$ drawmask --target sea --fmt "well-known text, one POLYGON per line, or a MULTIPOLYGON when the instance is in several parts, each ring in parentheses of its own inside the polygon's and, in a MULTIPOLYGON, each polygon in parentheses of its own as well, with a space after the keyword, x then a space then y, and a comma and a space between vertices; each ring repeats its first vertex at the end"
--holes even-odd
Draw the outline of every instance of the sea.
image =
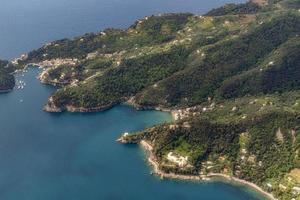
MULTIPOLYGON (((16 74, 17 84, 22 85, 23 89, 15 89, 9 93, 0 94, 0 200, 7 200, 262 200, 267 198, 249 188, 222 182, 207 183, 175 180, 164 180, 150 174, 151 170, 146 160, 145 152, 137 145, 122 145, 115 141, 124 132, 135 132, 157 124, 172 121, 170 113, 154 111, 138 111, 126 105, 119 105, 105 112, 93 113, 46 113, 42 109, 50 94, 55 92, 56 88, 41 84, 36 78, 39 72, 39 68, 29 68, 26 73, 20 72, 16 74)), ((88 32, 96 32, 108 27, 125 28, 138 19, 148 15, 170 12, 190 12, 198 14, 202 14, 215 7, 228 3, 242 1, 217 0, 68 0, 0 0, 0 58, 11 59, 40 46, 46 42, 66 37, 70 38, 88 32)))

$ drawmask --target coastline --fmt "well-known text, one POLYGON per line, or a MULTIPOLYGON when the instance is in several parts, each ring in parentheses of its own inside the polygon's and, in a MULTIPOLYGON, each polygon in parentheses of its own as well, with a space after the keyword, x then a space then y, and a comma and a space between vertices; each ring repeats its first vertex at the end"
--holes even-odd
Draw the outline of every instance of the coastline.
POLYGON ((115 104, 112 104, 103 106, 88 108, 81 107, 77 107, 69 105, 67 105, 64 107, 63 108, 55 106, 56 105, 52 105, 48 103, 44 106, 43 110, 46 112, 54 112, 52 113, 59 112, 65 112, 63 111, 72 112, 85 113, 100 112, 108 110, 112 108, 115 104))
MULTIPOLYGON (((92 107, 88 108, 84 107, 78 107, 71 105, 66 105, 62 107, 59 107, 54 104, 51 100, 51 96, 50 96, 47 103, 43 106, 43 111, 53 113, 68 112, 77 113, 75 112, 82 113, 87 113, 100 112, 108 110, 119 104, 122 104, 122 102, 117 103, 113 103, 96 107, 92 107)), ((172 120, 173 122, 178 120, 178 113, 179 113, 178 109, 166 108, 159 106, 154 107, 150 106, 142 106, 135 102, 134 97, 129 98, 124 97, 124 104, 131 106, 137 110, 154 110, 163 112, 167 112, 171 114, 172 120)), ((52 66, 43 65, 43 61, 38 63, 30 63, 26 64, 23 70, 27 70, 26 69, 31 66, 36 67, 43 69, 51 67, 52 66)), ((39 74, 38 78, 42 84, 57 86, 61 86, 66 84, 63 83, 55 83, 50 81, 46 81, 41 78, 41 74, 39 74)), ((2 93, 9 92, 10 91, 3 91, 2 93)), ((65 60, 63 59, 59 59, 63 62, 65 60)), ((19 71, 20 70, 16 70, 15 73, 19 71)), ((0 91, 1 94, 2 92, 2 91, 0 91)))
POLYGON ((178 109, 167 108, 160 106, 143 106, 135 102, 135 101, 134 97, 129 98, 126 102, 125 100, 124 104, 131 106, 137 110, 153 110, 157 111, 166 112, 170 113, 172 117, 172 121, 174 121, 178 120, 178 118, 177 116, 179 112, 178 113, 178 109))
MULTIPOLYGON (((200 181, 204 182, 215 181, 221 181, 223 180, 228 183, 236 184, 246 186, 262 194, 271 200, 276 200, 272 194, 265 191, 262 188, 255 184, 241 179, 224 174, 218 173, 210 173, 206 175, 183 175, 172 173, 166 173, 159 169, 159 164, 156 160, 155 156, 152 153, 152 147, 147 141, 141 140, 140 145, 149 153, 148 160, 149 164, 152 166, 154 174, 161 177, 161 178, 172 179, 184 180, 189 181, 200 181)), ((99 112, 107 110, 113 107, 115 104, 111 105, 108 105, 100 107, 88 108, 70 106, 68 105, 64 108, 54 108, 47 105, 44 107, 44 111, 49 112, 61 112, 65 111, 70 112, 79 112, 83 113, 94 112, 99 112)), ((165 108, 157 106, 158 107, 144 107, 140 105, 134 103, 133 105, 130 101, 130 104, 127 100, 126 104, 133 107, 137 110, 153 110, 165 112, 169 112, 172 116, 172 120, 175 121, 177 120, 177 114, 179 113, 178 109, 165 108)))
MULTIPOLYGON (((142 106, 132 102, 131 100, 127 100, 127 98, 126 97, 124 102, 111 103, 106 105, 95 107, 85 108, 87 107, 78 107, 71 105, 64 105, 63 107, 59 107, 54 104, 53 100, 51 100, 51 96, 50 96, 47 103, 44 105, 43 110, 46 112, 55 113, 67 111, 65 112, 71 112, 76 113, 74 112, 83 113, 102 112, 110 109, 117 105, 122 104, 127 105, 139 111, 153 110, 157 111, 166 112, 170 113, 173 122, 178 120, 178 115, 179 111, 177 109, 165 108, 159 106, 155 107, 150 107, 142 106)), ((42 84, 47 84, 54 85, 50 83, 46 83, 39 79, 40 80, 42 84)))
POLYGON ((227 182, 240 185, 246 186, 262 194, 270 200, 276 200, 276 199, 272 194, 265 191, 262 188, 255 184, 241 179, 224 174, 218 173, 210 173, 206 175, 183 175, 172 173, 166 173, 159 169, 159 163, 157 162, 155 157, 152 152, 153 148, 147 141, 143 140, 142 139, 139 143, 142 148, 148 153, 148 158, 147 160, 153 170, 153 174, 154 174, 161 177, 161 178, 174 179, 184 180, 195 181, 205 181, 203 182, 212 181, 219 181, 215 179, 222 179, 227 182))
POLYGON ((8 93, 12 91, 14 89, 2 89, 4 90, 0 89, 0 94, 3 93, 8 93))

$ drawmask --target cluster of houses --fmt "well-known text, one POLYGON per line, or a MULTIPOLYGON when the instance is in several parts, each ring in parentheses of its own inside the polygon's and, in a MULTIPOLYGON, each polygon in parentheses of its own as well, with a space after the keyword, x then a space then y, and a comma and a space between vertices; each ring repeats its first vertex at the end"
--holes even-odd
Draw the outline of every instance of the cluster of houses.
POLYGON ((194 116, 198 114, 200 112, 197 112, 197 108, 196 106, 194 107, 184 109, 180 109, 175 111, 173 111, 173 116, 175 121, 178 120, 184 119, 192 115, 194 116))
POLYGON ((45 67, 56 67, 62 65, 66 65, 73 66, 75 65, 80 61, 76 58, 71 58, 59 59, 59 58, 57 59, 45 60, 37 64, 40 66, 45 67))
POLYGON ((18 58, 16 58, 10 62, 13 63, 11 64, 18 65, 20 61, 23 61, 27 59, 28 57, 28 55, 27 54, 23 54, 18 58))
POLYGON ((176 155, 175 153, 171 152, 170 151, 167 155, 167 158, 170 162, 174 163, 180 167, 184 167, 187 166, 188 162, 188 156, 183 157, 185 156, 176 155))

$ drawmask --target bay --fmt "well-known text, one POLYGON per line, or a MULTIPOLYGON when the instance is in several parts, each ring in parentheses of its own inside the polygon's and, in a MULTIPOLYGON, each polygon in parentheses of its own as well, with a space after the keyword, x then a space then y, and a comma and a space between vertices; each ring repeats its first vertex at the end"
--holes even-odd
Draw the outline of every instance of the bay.
MULTIPOLYGON (((211 183, 204 183, 167 180, 161 180, 157 177, 150 175, 150 169, 145 159, 145 153, 136 145, 122 145, 115 142, 121 133, 141 130, 152 125, 172 120, 170 114, 156 111, 137 111, 130 107, 121 105, 105 112, 88 114, 78 113, 64 113, 54 114, 42 112, 42 108, 48 97, 56 89, 50 86, 41 85, 36 78, 39 71, 35 68, 31 68, 27 73, 15 75, 18 81, 23 81, 27 84, 24 90, 15 90, 10 93, 0 95, 0 200, 7 200, 97 200, 101 199, 160 200, 176 199, 229 200, 252 200, 265 199, 261 195, 245 187, 235 186, 219 182, 211 183)), ((169 12, 192 12, 198 14, 202 14, 212 8, 231 2, 243 2, 238 0, 234 1, 226 0, 154 0, 150 1, 142 0, 51 0, 2 0, 0 4, 0 57, 10 59, 40 46, 46 42, 66 37, 72 37, 89 32, 99 31, 107 27, 124 28, 130 25, 137 19, 148 15, 169 12)))
POLYGON ((265 199, 259 194, 254 192, 245 187, 235 186, 219 182, 211 183, 201 183, 167 180, 162 180, 149 174, 151 170, 146 162, 144 153, 137 145, 122 145, 114 141, 124 132, 134 132, 159 123, 171 121, 171 117, 169 113, 153 111, 137 111, 130 107, 119 105, 108 111, 99 113, 46 113, 41 110, 49 95, 55 88, 40 84, 36 77, 38 73, 38 68, 30 68, 26 74, 16 74, 17 81, 23 81, 27 84, 23 90, 15 90, 10 93, 0 95, 0 123, 1 127, 0 136, 0 200, 68 200, 97 200, 101 199, 148 200, 188 199, 217 200, 252 200, 265 199))

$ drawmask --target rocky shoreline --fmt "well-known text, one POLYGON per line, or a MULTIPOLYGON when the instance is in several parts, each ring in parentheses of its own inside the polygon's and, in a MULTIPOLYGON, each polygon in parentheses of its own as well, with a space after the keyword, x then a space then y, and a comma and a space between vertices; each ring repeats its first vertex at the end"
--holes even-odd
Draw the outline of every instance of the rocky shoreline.
POLYGON ((66 106, 66 111, 71 112, 99 112, 103 111, 108 110, 114 106, 114 104, 110 104, 108 105, 103 106, 88 108, 81 107, 69 106, 70 105, 66 106))
POLYGON ((153 174, 154 174, 161 177, 161 178, 174 179, 184 180, 195 181, 223 181, 235 184, 243 185, 251 188, 267 197, 268 199, 272 200, 276 200, 276 199, 272 194, 265 191, 262 188, 255 184, 235 177, 224 174, 218 173, 210 173, 206 175, 184 175, 172 173, 166 173, 161 170, 160 170, 158 161, 155 157, 152 152, 153 148, 147 141, 143 140, 139 142, 139 143, 144 150, 148 153, 148 162, 151 166, 153 169, 153 174))
POLYGON ((7 93, 12 91, 14 89, 0 89, 0 93, 7 93))
MULTIPOLYGON (((95 107, 85 108, 87 107, 78 107, 71 105, 65 105, 64 107, 60 107, 56 106, 50 96, 48 103, 42 108, 46 112, 50 112, 55 113, 67 111, 68 112, 77 112, 81 113, 90 112, 100 112, 108 110, 120 103, 113 103, 106 105, 95 107)), ((133 107, 137 110, 153 110, 165 112, 169 112, 172 114, 172 118, 175 122, 177 119, 176 115, 178 114, 178 109, 166 108, 162 106, 146 106, 138 104, 135 100, 134 97, 129 98, 124 97, 123 101, 124 99, 125 104, 133 107)), ((46 73, 45 69, 50 67, 57 66, 56 62, 54 65, 51 61, 43 61, 45 62, 34 63, 30 63, 26 65, 24 69, 25 69, 29 66, 36 66, 42 69, 44 69, 44 71, 39 74, 38 78, 42 84, 46 84, 56 86, 62 86, 68 84, 67 82, 62 83, 58 82, 53 82, 44 78, 43 77, 43 73, 46 73)), ((58 59, 60 64, 61 63, 65 63, 71 62, 68 60, 74 61, 71 59, 58 59)), ((2 93, 1 89, 0 93, 2 93)), ((7 91, 2 91, 5 92, 7 91)))
MULTIPOLYGON (((63 107, 59 107, 55 105, 52 98, 50 96, 48 103, 45 105, 43 110, 46 112, 62 112, 66 111, 71 112, 78 112, 82 113, 87 112, 100 112, 105 111, 110 109, 120 103, 113 103, 106 105, 95 107, 86 108, 84 107, 78 107, 71 105, 67 105, 63 107)), ((131 106, 137 110, 141 110, 139 111, 146 110, 154 110, 158 111, 167 112, 171 113, 172 117, 172 118, 175 122, 177 119, 176 114, 177 116, 178 110, 169 108, 166 108, 158 106, 157 107, 143 106, 136 103, 131 100, 132 98, 129 100, 128 101, 125 97, 125 105, 131 106)))
POLYGON ((177 119, 178 109, 172 108, 168 108, 161 106, 144 106, 137 103, 136 102, 134 99, 134 97, 132 97, 126 101, 126 105, 132 106, 133 107, 137 110, 154 110, 163 112, 167 112, 171 113, 173 121, 176 121, 177 119))
POLYGON ((126 102, 126 104, 127 104, 134 107, 135 109, 140 110, 155 110, 165 112, 172 112, 172 109, 170 108, 166 108, 162 106, 146 106, 139 104, 135 101, 135 97, 133 97, 129 98, 126 102))
POLYGON ((88 108, 72 106, 73 105, 68 105, 62 108, 60 107, 58 107, 50 103, 48 103, 44 106, 43 110, 46 112, 54 112, 52 113, 59 112, 65 112, 63 111, 71 112, 88 113, 95 112, 99 112, 111 109, 115 104, 111 104, 103 106, 88 108))

